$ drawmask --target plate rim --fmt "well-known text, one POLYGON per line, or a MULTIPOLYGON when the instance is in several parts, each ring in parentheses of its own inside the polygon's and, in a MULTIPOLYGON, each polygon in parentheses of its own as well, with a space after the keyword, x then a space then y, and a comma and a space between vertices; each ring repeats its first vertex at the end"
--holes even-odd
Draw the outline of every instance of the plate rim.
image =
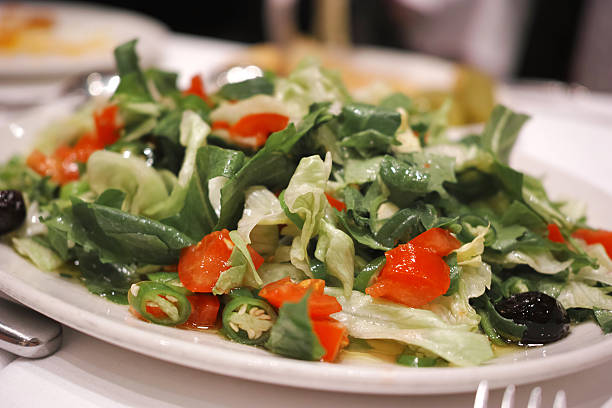
MULTIPOLYGON (((174 328, 162 328, 169 333, 160 333, 147 330, 148 323, 134 319, 133 324, 125 324, 118 320, 81 309, 67 301, 34 289, 25 281, 4 270, 0 263, 0 290, 27 306, 80 332, 125 349, 176 364, 231 377, 259 382, 300 388, 361 394, 402 395, 418 395, 449 394, 474 391, 482 379, 486 379, 492 389, 502 388, 510 384, 519 385, 555 378, 585 370, 603 363, 612 359, 612 335, 607 335, 599 342, 584 349, 578 349, 546 357, 547 364, 542 364, 543 359, 524 360, 517 362, 468 367, 449 367, 415 368, 386 365, 373 365, 368 371, 359 366, 295 360, 270 354, 250 353, 251 347, 244 346, 239 350, 220 350, 213 345, 194 343, 170 336, 174 328), (181 346, 182 354, 193 352, 209 358, 206 365, 202 365, 201 359, 187 360, 177 360, 177 354, 162 352, 175 349, 181 346), (584 355, 585 351, 594 356, 585 362, 584 355), (277 375, 270 375, 269 369, 275 370, 277 375), (313 380, 306 386, 303 380, 313 380), (114 336, 107 333, 122 333, 114 336), (439 384, 445 384, 441 390, 439 384), (326 368, 320 370, 321 364, 326 368)), ((54 274, 39 270, 17 254, 12 254, 21 264, 33 269, 40 274, 54 274)), ((10 247, 4 246, 6 251, 13 251, 10 247)))

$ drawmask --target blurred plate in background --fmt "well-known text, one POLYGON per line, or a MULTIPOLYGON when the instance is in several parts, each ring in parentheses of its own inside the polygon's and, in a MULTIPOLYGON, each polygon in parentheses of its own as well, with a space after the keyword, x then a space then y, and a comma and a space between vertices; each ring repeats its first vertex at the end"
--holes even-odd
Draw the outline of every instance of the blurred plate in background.
POLYGON ((68 76, 94 71, 106 71, 114 69, 113 48, 123 42, 138 38, 138 51, 143 66, 155 62, 168 34, 168 29, 164 24, 144 15, 125 10, 95 6, 83 3, 25 2, 0 4, 0 78, 68 76))

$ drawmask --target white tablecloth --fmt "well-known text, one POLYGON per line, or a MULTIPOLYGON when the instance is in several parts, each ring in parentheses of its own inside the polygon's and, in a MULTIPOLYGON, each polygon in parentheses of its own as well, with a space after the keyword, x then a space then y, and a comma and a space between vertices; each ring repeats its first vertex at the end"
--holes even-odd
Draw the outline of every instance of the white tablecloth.
MULTIPOLYGON (((63 346, 55 355, 39 360, 21 359, 0 351, 0 406, 5 407, 128 407, 303 407, 416 407, 468 407, 473 405, 473 394, 430 396, 384 396, 349 394, 290 388, 226 377, 167 363, 108 344, 66 327, 63 346)), ((207 72, 224 63, 232 52, 240 50, 243 45, 208 39, 174 35, 165 47, 160 63, 162 68, 181 71, 187 75, 197 72, 207 72)), ((612 405, 612 362, 607 362, 595 368, 541 383, 545 406, 551 406, 554 393, 559 389, 565 389, 570 407, 595 408, 612 405)), ((532 385, 518 387, 517 406, 525 406, 532 385)), ((596 107, 584 108, 585 112, 592 112, 612 106, 605 96, 596 107)), ((608 173, 596 176, 595 182, 609 189, 608 173)), ((502 391, 493 391, 490 406, 499 406, 502 391)))

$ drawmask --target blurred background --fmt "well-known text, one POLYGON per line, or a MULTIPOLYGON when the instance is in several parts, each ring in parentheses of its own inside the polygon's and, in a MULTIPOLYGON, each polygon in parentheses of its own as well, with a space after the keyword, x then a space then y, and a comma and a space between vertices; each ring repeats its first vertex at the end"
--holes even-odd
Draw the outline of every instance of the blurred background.
MULTIPOLYGON (((192 37, 241 47, 240 55, 215 70, 227 69, 232 65, 253 65, 282 75, 287 74, 304 58, 314 56, 326 67, 338 71, 349 91, 363 101, 375 103, 377 97, 392 91, 406 92, 426 109, 441 107, 449 98, 453 101, 448 116, 450 125, 480 123, 486 120, 497 98, 495 91, 500 83, 529 88, 532 93, 527 100, 555 91, 557 96, 565 97, 588 93, 612 100, 612 0, 312 0, 174 1, 162 2, 134 0, 35 1, 39 14, 28 14, 20 7, 0 7, 0 104, 25 104, 33 99, 40 102, 41 85, 32 81, 34 76, 75 74, 110 69, 112 53, 108 44, 138 37, 141 59, 149 60, 164 53, 165 68, 182 70, 209 67, 215 49, 212 42, 200 52, 188 52, 189 58, 179 63, 170 46, 161 44, 166 28, 183 39, 192 37), (46 15, 63 3, 86 14, 57 14, 57 21, 46 15), (107 65, 95 61, 95 49, 107 65), (157 28, 141 20, 149 17, 157 28), (25 81, 17 82, 26 72, 30 75, 25 81), (30 52, 31 59, 23 59, 24 51, 30 52), (52 35, 55 22, 57 37, 52 35), (53 52, 64 58, 55 58, 53 52)), ((65 91, 65 86, 55 83, 49 95, 58 95, 65 91)), ((29 2, 0 0, 0 5, 23 5, 29 2)))
POLYGON ((169 2, 107 0, 88 2, 135 10, 164 22, 172 31, 254 44, 266 42, 283 35, 282 31, 287 29, 280 16, 295 16, 295 29, 299 34, 337 43, 345 42, 355 45, 379 46, 430 54, 473 66, 499 79, 527 78, 553 80, 583 85, 594 91, 612 91, 612 23, 612 2, 605 0, 310 0, 261 0, 192 2, 176 0, 169 2))

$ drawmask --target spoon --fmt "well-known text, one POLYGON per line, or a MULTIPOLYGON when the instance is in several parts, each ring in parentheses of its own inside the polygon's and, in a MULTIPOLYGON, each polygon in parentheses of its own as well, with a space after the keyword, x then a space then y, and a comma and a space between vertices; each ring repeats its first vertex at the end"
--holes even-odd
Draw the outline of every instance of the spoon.
POLYGON ((61 324, 33 310, 14 302, 12 299, 10 302, 4 294, 0 300, 0 348, 18 356, 29 358, 40 358, 45 357, 57 351, 61 345, 62 339, 62 328, 61 324))

